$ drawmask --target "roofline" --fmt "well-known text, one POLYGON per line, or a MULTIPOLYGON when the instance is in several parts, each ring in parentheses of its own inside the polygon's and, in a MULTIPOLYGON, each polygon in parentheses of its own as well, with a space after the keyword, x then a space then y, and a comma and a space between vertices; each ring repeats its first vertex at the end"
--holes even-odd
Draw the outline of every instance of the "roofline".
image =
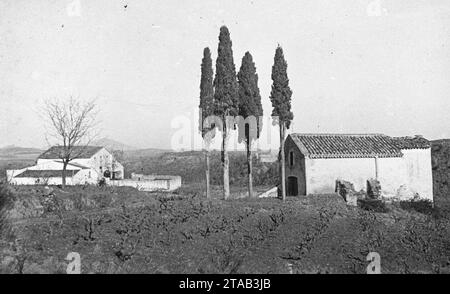
MULTIPOLYGON (((92 168, 81 164, 79 164, 75 162, 72 162, 78 159, 81 159, 79 158, 75 159, 74 159, 67 163, 67 165, 69 165, 77 167, 81 169, 90 169, 92 168)), ((53 160, 55 162, 59 163, 63 163, 61 159, 50 159, 48 160, 53 160)), ((83 159, 85 158, 80 158, 83 159)))
MULTIPOLYGON (((307 149, 302 142, 298 141, 298 142, 294 140, 291 137, 291 139, 295 146, 297 146, 297 147, 301 153, 302 153, 304 157, 308 157, 308 159, 310 155, 307 149)), ((293 134, 289 134, 288 137, 289 137, 293 134)))
MULTIPOLYGON (((403 153, 402 150, 412 150, 409 148, 399 148, 398 154, 355 154, 350 155, 344 154, 326 154, 320 155, 310 154, 305 145, 299 140, 294 140, 291 138, 294 144, 304 156, 305 158, 312 159, 330 159, 353 158, 396 158, 403 157, 403 153)), ((350 134, 328 133, 290 133, 288 137, 293 135, 306 136, 362 136, 360 137, 367 136, 380 136, 393 138, 393 137, 379 133, 355 134, 350 134)), ((416 148, 419 149, 428 149, 426 148, 416 148)))
MULTIPOLYGON (((91 158, 96 154, 102 149, 104 149, 108 151, 110 153, 104 146, 90 145, 75 145, 71 147, 85 147, 100 148, 90 157, 78 157, 73 159, 87 159, 91 158)), ((48 148, 37 157, 37 159, 43 159, 47 160, 62 159, 58 157, 56 158, 41 158, 42 155, 52 148, 57 147, 65 147, 61 145, 53 145, 48 148)))
POLYGON ((94 146, 92 147, 97 147, 101 148, 98 150, 90 157, 88 158, 91 158, 96 155, 98 154, 96 153, 98 153, 103 149, 104 149, 110 153, 111 153, 111 152, 107 150, 104 146, 94 146))
POLYGON ((429 147, 424 147, 408 148, 401 148, 400 147, 401 151, 412 150, 422 150, 431 149, 431 146, 427 146, 429 147))
MULTIPOLYGON (((29 171, 33 172, 37 172, 54 171, 59 171, 61 170, 38 170, 26 169, 24 170, 18 174, 13 176, 13 178, 44 178, 42 177, 20 176, 27 172, 29 171)), ((68 172, 65 176, 68 178, 70 178, 83 170, 81 169, 67 169, 66 172, 68 172)), ((60 176, 56 176, 58 177, 47 177, 50 178, 59 178, 60 176)), ((62 175, 62 169, 61 171, 61 175, 62 175)))
POLYGON ((380 133, 292 133, 288 135, 310 136, 389 136, 381 133, 380 133))
POLYGON ((402 158, 404 154, 402 153, 400 154, 394 154, 390 155, 386 154, 382 155, 377 154, 373 154, 363 155, 365 154, 359 155, 350 154, 352 155, 339 155, 333 154, 319 155, 307 156, 308 159, 336 159, 357 158, 402 158))

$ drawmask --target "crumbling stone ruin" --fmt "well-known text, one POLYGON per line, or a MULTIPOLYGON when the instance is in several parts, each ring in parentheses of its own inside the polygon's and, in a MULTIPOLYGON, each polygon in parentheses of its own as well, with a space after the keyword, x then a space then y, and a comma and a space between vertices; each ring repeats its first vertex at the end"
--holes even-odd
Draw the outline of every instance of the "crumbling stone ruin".
POLYGON ((336 187, 335 192, 336 192, 341 196, 343 197, 347 204, 353 206, 357 206, 357 196, 355 191, 354 186, 351 182, 340 180, 336 180, 336 187))
POLYGON ((381 195, 381 187, 380 182, 376 179, 370 179, 368 180, 367 181, 367 195, 369 199, 380 199, 381 195))

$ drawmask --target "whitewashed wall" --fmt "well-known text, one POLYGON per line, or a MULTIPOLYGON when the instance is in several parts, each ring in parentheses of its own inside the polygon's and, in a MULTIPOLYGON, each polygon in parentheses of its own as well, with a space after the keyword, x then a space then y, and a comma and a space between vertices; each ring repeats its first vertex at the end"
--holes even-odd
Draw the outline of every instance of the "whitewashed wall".
MULTIPOLYGON (((61 185, 62 183, 62 178, 60 177, 41 178, 29 177, 16 177, 18 178, 13 178, 10 183, 10 184, 15 185, 61 185)), ((71 177, 67 177, 66 180, 66 185, 73 185, 73 181, 71 177)))
MULTIPOLYGON (((103 148, 97 152, 94 156, 87 160, 86 164, 90 167, 96 169, 99 174, 104 174, 102 173, 106 170, 113 171, 113 162, 114 158, 112 154, 107 150, 103 148)), ((114 167, 114 171, 122 173, 121 174, 121 178, 123 178, 124 174, 124 170, 123 165, 116 161, 114 167)))
POLYGON ((400 186, 404 185, 408 182, 406 174, 406 169, 405 162, 403 158, 377 158, 378 166, 378 180, 380 181, 382 193, 384 197, 396 197, 400 186))
POLYGON ((420 197, 428 199, 433 200, 433 182, 432 177, 431 154, 431 148, 427 149, 417 149, 403 150, 407 176, 408 180, 407 184, 413 193, 418 193, 420 197))
POLYGON ((392 158, 354 158, 332 159, 305 159, 306 171, 306 184, 307 194, 315 194, 334 193, 336 179, 346 180, 353 183, 356 191, 362 190, 366 190, 367 180, 377 176, 380 181, 383 197, 400 197, 403 199, 413 198, 417 192, 421 198, 433 200, 433 186, 431 164, 431 153, 430 149, 415 149, 413 150, 402 150, 405 156, 392 158))
POLYGON ((94 169, 83 169, 78 172, 73 178, 73 183, 74 185, 83 184, 94 184, 92 185, 98 184, 98 183, 100 176, 94 169))
POLYGON ((169 177, 171 178, 163 179, 165 178, 160 179, 156 178, 152 179, 142 179, 144 180, 128 179, 107 181, 108 185, 117 186, 127 186, 135 188, 141 191, 155 191, 159 190, 168 191, 172 191, 180 187, 181 187, 181 177, 169 177))
POLYGON ((319 159, 313 159, 305 158, 306 182, 306 189, 307 194, 314 194, 335 193, 335 181, 338 179, 349 181, 353 183, 356 190, 366 189, 366 181, 371 178, 375 178, 375 158, 341 158, 319 159))

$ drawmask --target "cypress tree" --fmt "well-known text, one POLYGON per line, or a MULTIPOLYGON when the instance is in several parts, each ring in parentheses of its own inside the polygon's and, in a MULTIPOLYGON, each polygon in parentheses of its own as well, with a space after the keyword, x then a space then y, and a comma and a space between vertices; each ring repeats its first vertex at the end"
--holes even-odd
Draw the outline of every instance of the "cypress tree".
POLYGON ((286 195, 285 182, 285 157, 284 148, 285 132, 289 128, 294 115, 291 111, 291 100, 292 92, 289 86, 289 80, 287 74, 287 63, 284 57, 282 48, 278 46, 275 53, 274 62, 272 69, 272 74, 271 76, 273 81, 270 98, 273 107, 272 116, 278 117, 278 122, 280 130, 280 157, 281 189, 283 202, 285 199, 286 195))
POLYGON ((199 117, 201 121, 199 122, 200 130, 202 134, 203 139, 205 143, 205 171, 206 193, 206 197, 210 199, 210 158, 209 145, 214 134, 211 127, 204 126, 205 120, 207 117, 214 114, 214 99, 213 76, 212 62, 210 49, 206 47, 203 52, 203 57, 201 67, 200 97, 200 103, 199 108, 201 112, 199 117))
POLYGON ((260 125, 259 117, 263 115, 263 111, 261 103, 261 98, 258 86, 258 76, 256 72, 256 68, 251 54, 247 51, 243 57, 239 73, 237 74, 239 89, 238 91, 239 95, 239 115, 248 120, 246 124, 240 124, 240 134, 242 134, 246 144, 248 173, 248 187, 249 197, 253 197, 252 172, 252 156, 251 147, 252 141, 258 139, 262 125, 260 125))
POLYGON ((221 158, 223 169, 224 198, 228 199, 230 194, 229 185, 229 170, 228 143, 229 127, 227 124, 227 116, 236 116, 238 111, 238 87, 236 77, 236 72, 233 59, 232 44, 229 32, 226 26, 222 26, 220 29, 218 51, 218 56, 216 62, 216 73, 214 81, 214 90, 215 114, 222 118, 222 137, 223 135, 221 158))

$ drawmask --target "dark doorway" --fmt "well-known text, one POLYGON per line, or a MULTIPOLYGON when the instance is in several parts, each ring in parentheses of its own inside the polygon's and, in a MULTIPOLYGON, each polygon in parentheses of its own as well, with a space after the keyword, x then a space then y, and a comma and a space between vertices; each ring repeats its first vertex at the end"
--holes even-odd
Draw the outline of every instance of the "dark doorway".
POLYGON ((287 192, 288 196, 298 196, 298 182, 297 177, 291 177, 293 176, 289 177, 288 178, 287 192))

